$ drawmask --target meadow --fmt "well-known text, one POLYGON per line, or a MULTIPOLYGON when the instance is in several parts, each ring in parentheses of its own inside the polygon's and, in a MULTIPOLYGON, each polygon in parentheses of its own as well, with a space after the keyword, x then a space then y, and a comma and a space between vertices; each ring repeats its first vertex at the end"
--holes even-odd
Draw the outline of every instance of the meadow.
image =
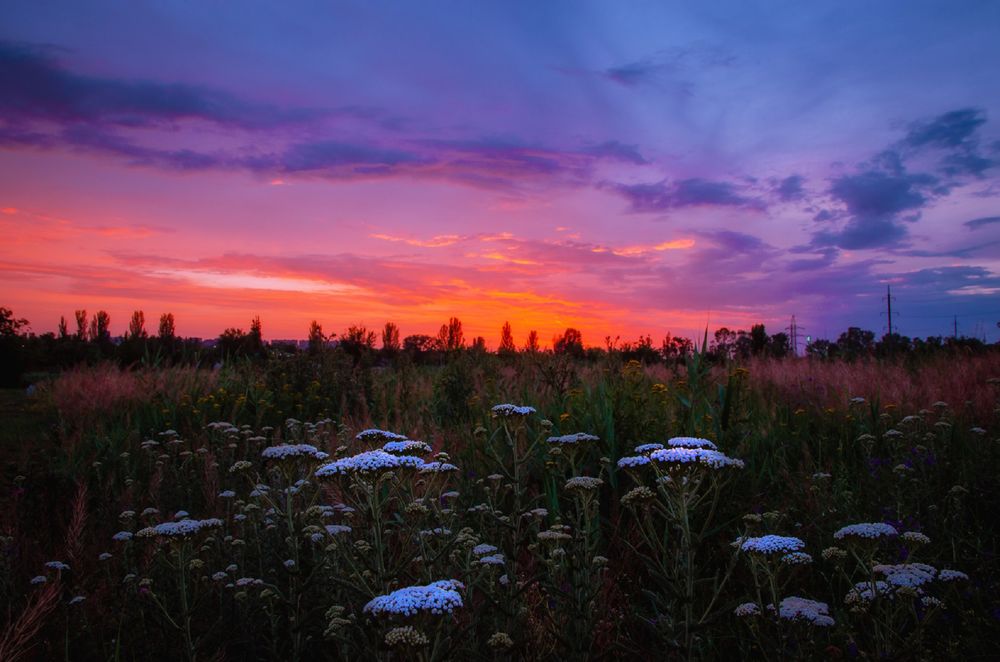
POLYGON ((555 659, 989 659, 1000 641, 997 550, 1000 454, 1000 354, 943 354, 912 361, 793 358, 713 362, 697 351, 669 363, 641 363, 612 350, 587 358, 549 352, 452 352, 439 364, 360 361, 338 349, 226 363, 213 369, 178 366, 119 367, 102 363, 61 372, 32 391, 4 391, 2 551, 0 558, 0 659, 94 660, 555 659))

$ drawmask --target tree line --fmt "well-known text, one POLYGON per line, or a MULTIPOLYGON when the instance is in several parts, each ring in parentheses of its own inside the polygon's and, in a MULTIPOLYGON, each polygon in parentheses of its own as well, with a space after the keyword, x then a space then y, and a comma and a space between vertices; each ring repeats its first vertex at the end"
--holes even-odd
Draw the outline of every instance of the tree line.
MULTIPOLYGON (((304 347, 288 342, 265 342, 260 316, 251 319, 248 330, 232 326, 210 341, 178 337, 173 313, 160 314, 155 334, 148 332, 144 311, 134 310, 124 335, 112 337, 110 315, 102 309, 89 316, 87 310, 75 310, 73 329, 62 316, 56 333, 30 333, 28 320, 16 317, 11 309, 0 307, 0 384, 7 387, 21 385, 26 374, 60 371, 82 363, 113 361, 123 366, 192 365, 207 367, 234 360, 262 361, 303 353, 313 356, 336 351, 368 365, 388 364, 403 357, 414 363, 432 364, 444 362, 457 353, 488 354, 486 339, 479 335, 467 341, 461 319, 452 316, 435 335, 414 334, 403 337, 397 324, 388 321, 380 330, 353 324, 341 333, 326 333, 317 319, 311 322, 304 347)), ((606 335, 602 345, 585 346, 581 331, 571 327, 551 338, 551 350, 543 350, 537 330, 530 330, 520 344, 516 342, 510 322, 503 323, 495 355, 502 357, 548 352, 586 361, 611 355, 648 364, 682 361, 698 348, 710 361, 742 361, 759 357, 781 359, 799 354, 784 331, 770 335, 763 324, 754 324, 749 331, 718 328, 710 338, 706 332, 700 343, 668 333, 657 345, 648 334, 630 342, 606 335)), ((945 351, 981 352, 994 347, 974 338, 911 338, 891 333, 877 340, 874 332, 851 326, 834 341, 817 338, 804 347, 805 356, 823 361, 916 356, 945 351)))

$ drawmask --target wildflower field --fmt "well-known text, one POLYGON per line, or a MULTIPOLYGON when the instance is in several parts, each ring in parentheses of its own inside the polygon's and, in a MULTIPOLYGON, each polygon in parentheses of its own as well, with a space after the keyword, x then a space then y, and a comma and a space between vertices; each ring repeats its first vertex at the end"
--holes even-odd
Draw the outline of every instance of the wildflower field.
POLYGON ((440 365, 417 365, 402 359, 381 365, 347 361, 334 353, 231 363, 218 369, 89 367, 63 372, 27 396, 17 390, 4 393, 3 474, 0 659, 132 660, 521 659, 990 659, 1000 640, 1000 569, 997 562, 1000 453, 1000 356, 941 356, 914 363, 772 359, 712 365, 698 351, 673 364, 644 365, 609 352, 595 360, 542 352, 506 356, 460 350, 440 365))

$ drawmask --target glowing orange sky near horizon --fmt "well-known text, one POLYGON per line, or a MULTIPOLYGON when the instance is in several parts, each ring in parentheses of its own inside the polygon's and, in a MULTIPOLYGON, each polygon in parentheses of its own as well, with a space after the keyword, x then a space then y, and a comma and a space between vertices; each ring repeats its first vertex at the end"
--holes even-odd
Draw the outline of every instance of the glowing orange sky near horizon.
MULTIPOLYGON (((656 307, 637 317, 635 306, 608 294, 603 270, 590 274, 589 260, 598 268, 644 269, 699 246, 699 240, 691 237, 655 238, 646 243, 629 242, 618 245, 581 241, 579 233, 567 233, 568 226, 551 223, 544 237, 521 237, 512 231, 418 235, 397 231, 356 232, 335 244, 344 252, 306 251, 309 241, 286 240, 276 252, 263 235, 236 242, 218 237, 218 227, 191 224, 181 228, 167 217, 176 210, 148 210, 139 223, 109 208, 121 207, 124 201, 80 200, 78 191, 67 203, 51 204, 51 212, 0 200, 0 231, 8 239, 0 248, 0 270, 5 274, 3 304, 28 319, 35 333, 55 331, 61 315, 72 328, 74 310, 108 311, 114 335, 123 333, 134 310, 144 310, 147 327, 153 332, 160 313, 173 312, 181 335, 210 338, 229 327, 247 328, 252 316, 261 316, 266 338, 304 338, 310 321, 316 318, 328 333, 340 333, 352 324, 379 329, 389 320, 399 325, 402 335, 433 334, 452 315, 463 321, 467 341, 481 334, 492 348, 498 344, 502 324, 511 322, 518 345, 535 329, 545 347, 568 327, 580 329, 587 345, 603 345, 605 335, 631 341, 649 333, 657 344, 667 334, 694 336, 707 325, 746 325, 758 321, 759 315, 726 314, 725 318, 708 312, 656 307)), ((274 190, 262 182, 244 182, 244 186, 274 190)), ((268 235, 268 224, 261 222, 259 234, 268 235)))

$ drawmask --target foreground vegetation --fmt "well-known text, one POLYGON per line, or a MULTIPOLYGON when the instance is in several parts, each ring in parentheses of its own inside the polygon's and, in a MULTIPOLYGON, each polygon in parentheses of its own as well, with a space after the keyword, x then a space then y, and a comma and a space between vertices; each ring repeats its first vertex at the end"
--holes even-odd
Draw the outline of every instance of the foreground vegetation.
POLYGON ((836 362, 789 358, 710 363, 695 351, 671 363, 644 364, 614 350, 589 358, 563 353, 448 352, 433 366, 398 358, 379 363, 337 348, 311 352, 229 362, 214 370, 185 367, 120 368, 109 363, 73 370, 5 399, 4 534, 0 587, 5 619, 0 647, 1 659, 157 659, 180 653, 190 659, 456 659, 719 658, 812 659, 826 656, 901 659, 990 656, 1000 639, 997 565, 1000 361, 996 354, 935 356, 919 362, 836 362))

